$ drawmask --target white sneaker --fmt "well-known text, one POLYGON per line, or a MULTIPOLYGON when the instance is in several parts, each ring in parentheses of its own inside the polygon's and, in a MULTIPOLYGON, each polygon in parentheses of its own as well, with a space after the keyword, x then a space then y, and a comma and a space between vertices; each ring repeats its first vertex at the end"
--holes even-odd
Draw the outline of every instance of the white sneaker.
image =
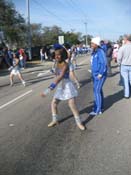
POLYGON ((12 81, 10 84, 11 88, 14 84, 12 81))
POLYGON ((94 116, 101 115, 103 113, 101 112, 97 113, 93 111, 89 113, 89 116, 94 116))
POLYGON ((21 83, 25 86, 26 86, 26 82, 24 81, 21 83))

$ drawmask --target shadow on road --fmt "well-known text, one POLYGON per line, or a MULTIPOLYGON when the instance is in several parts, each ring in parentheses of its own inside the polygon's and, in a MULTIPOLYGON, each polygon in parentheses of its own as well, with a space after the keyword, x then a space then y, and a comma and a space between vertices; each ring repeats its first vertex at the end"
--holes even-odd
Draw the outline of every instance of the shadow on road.
POLYGON ((104 103, 105 105, 104 110, 106 110, 112 106, 112 105, 118 101, 121 101, 119 100, 123 99, 123 90, 118 91, 117 93, 110 95, 106 97, 105 96, 104 103))
POLYGON ((115 72, 113 73, 109 76, 108 77, 108 78, 116 76, 118 73, 119 75, 119 72, 115 72))
POLYGON ((91 78, 90 79, 86 79, 82 81, 80 81, 81 87, 85 86, 86 85, 92 81, 91 78))
MULTIPOLYGON (((119 100, 123 99, 123 90, 120 91, 116 93, 111 95, 110 95, 106 97, 105 98, 104 100, 105 106, 104 110, 106 110, 112 106, 112 105, 118 101, 121 101, 119 100)), ((79 111, 81 117, 82 114, 87 114, 87 118, 83 121, 84 126, 85 125, 91 121, 94 117, 97 117, 95 116, 90 116, 88 115, 92 110, 93 105, 89 105, 91 106, 88 106, 85 108, 79 111)), ((60 120, 59 122, 62 123, 69 119, 73 117, 73 115, 70 115, 60 120)), ((87 84, 87 79, 86 82, 87 84)))
MULTIPOLYGON (((110 95, 106 97, 105 96, 104 103, 105 104, 104 111, 105 111, 110 108, 113 104, 121 100, 122 98, 123 100, 123 90, 119 91, 117 93, 110 95)), ((93 105, 91 105, 87 107, 80 111, 80 115, 86 113, 88 113, 92 111, 93 105)), ((91 121, 95 116, 88 116, 88 118, 83 121, 83 123, 84 125, 91 121)))
MULTIPOLYGON (((94 118, 94 116, 88 116, 88 111, 91 111, 92 107, 93 106, 89 106, 85 108, 79 112, 81 114, 79 115, 84 114, 86 113, 88 117, 85 121, 82 122, 84 125, 94 118)), ((70 115, 60 120, 59 122, 62 123, 69 119, 73 117, 73 115, 70 115)))
MULTIPOLYGON (((114 94, 110 95, 106 97, 105 96, 104 103, 105 104, 104 111, 105 111, 111 107, 114 103, 116 103, 122 99, 123 99, 123 90, 120 91, 114 94)), ((94 106, 91 105, 89 106, 81 111, 80 110, 80 114, 87 113, 91 112, 92 111, 92 107, 94 106)), ((86 124, 95 117, 97 116, 90 116, 83 122, 84 126, 86 124)))
POLYGON ((32 84, 33 84, 43 81, 48 80, 54 78, 52 77, 43 77, 45 78, 41 78, 37 79, 39 78, 35 79, 31 80, 31 78, 28 82, 32 84))
MULTIPOLYGON (((24 71, 21 72, 23 73, 32 72, 33 68, 35 69, 39 69, 38 70, 39 71, 43 71, 46 67, 46 71, 49 63, 54 63, 50 61, 48 61, 46 62, 44 63, 46 64, 42 63, 36 63, 28 62, 26 65, 26 67, 24 71)), ((0 76, 2 76, 9 75, 10 74, 10 70, 9 72, 7 68, 5 69, 0 69, 0 76)), ((34 70, 34 71, 38 71, 36 70, 34 70)))

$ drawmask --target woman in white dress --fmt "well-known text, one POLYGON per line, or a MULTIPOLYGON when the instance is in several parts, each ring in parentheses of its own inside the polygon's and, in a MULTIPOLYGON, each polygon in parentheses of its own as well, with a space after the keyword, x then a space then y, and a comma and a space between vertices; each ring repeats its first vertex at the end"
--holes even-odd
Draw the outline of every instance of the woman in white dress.
POLYGON ((68 100, 68 103, 71 110, 73 114, 77 125, 81 130, 85 130, 85 128, 81 121, 80 120, 79 114, 78 110, 76 106, 75 97, 79 96, 76 88, 73 82, 70 80, 69 75, 69 66, 67 62, 65 61, 67 58, 67 53, 65 49, 64 48, 55 51, 55 59, 57 63, 56 70, 56 77, 53 83, 51 83, 49 87, 52 91, 56 86, 56 91, 53 98, 51 105, 52 115, 52 119, 51 123, 48 124, 48 127, 51 127, 56 125, 57 123, 58 125, 58 111, 57 106, 58 108, 58 103, 63 100, 68 100))

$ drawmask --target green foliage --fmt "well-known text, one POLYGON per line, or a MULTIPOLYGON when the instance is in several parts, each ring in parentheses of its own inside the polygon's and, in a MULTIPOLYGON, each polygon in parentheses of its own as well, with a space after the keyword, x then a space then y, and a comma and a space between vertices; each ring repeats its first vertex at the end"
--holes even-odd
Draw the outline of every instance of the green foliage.
POLYGON ((5 39, 5 43, 6 42, 11 45, 17 43, 18 46, 21 40, 21 44, 24 39, 25 41, 25 30, 26 32, 25 22, 24 18, 18 13, 17 12, 14 7, 13 3, 9 2, 5 0, 0 0, 0 26, 1 24, 0 29, 1 30, 4 32, 5 39))
POLYGON ((63 32, 61 28, 57 26, 54 26, 50 27, 44 27, 43 30, 42 37, 43 45, 47 45, 45 44, 50 45, 54 43, 57 43, 58 41, 58 37, 59 35, 63 35, 63 32))
POLYGON ((79 39, 81 35, 81 33, 78 33, 68 32, 64 34, 65 38, 65 42, 69 42, 71 44, 75 44, 80 43, 80 40, 79 39))
MULTIPOLYGON (((0 0, 0 31, 2 31, 3 32, 5 37, 4 42, 9 45, 17 47, 27 47, 28 32, 28 27, 26 23, 24 18, 17 12, 14 6, 14 4, 7 0, 0 0)), ((65 32, 59 27, 55 25, 50 27, 46 26, 42 27, 42 24, 41 24, 34 23, 30 25, 31 31, 31 39, 32 47, 37 46, 51 45, 55 43, 58 43, 58 36, 64 36, 64 41, 69 43, 73 45, 74 44, 82 43, 85 44, 86 42, 86 35, 82 36, 82 34, 78 32, 76 34, 72 28, 71 31, 65 32)), ((87 42, 89 46, 91 41, 92 36, 91 35, 87 35, 87 42)), ((121 43, 122 41, 122 37, 124 36, 120 36, 118 42, 121 43)), ((2 39, 1 44, 3 41, 2 39)))
MULTIPOLYGON (((0 0, 0 30, 4 32, 4 36, 5 36, 4 42, 8 44, 9 45, 17 47, 26 47, 27 45, 28 26, 26 24, 24 19, 15 9, 14 4, 8 1, 4 0, 0 0)), ((81 42, 82 38, 81 33, 74 33, 72 29, 71 32, 65 32, 59 27, 55 25, 51 27, 47 27, 47 26, 44 27, 43 28, 41 24, 39 24, 34 23, 30 25, 31 31, 31 38, 32 46, 38 46, 51 45, 55 43, 58 43, 58 36, 63 35, 64 37, 65 42, 68 42, 72 44, 76 44, 81 42)))
POLYGON ((42 46, 42 35, 41 30, 42 32, 42 28, 41 24, 37 24, 33 23, 32 25, 31 23, 31 28, 32 42, 32 47, 37 46, 42 46))

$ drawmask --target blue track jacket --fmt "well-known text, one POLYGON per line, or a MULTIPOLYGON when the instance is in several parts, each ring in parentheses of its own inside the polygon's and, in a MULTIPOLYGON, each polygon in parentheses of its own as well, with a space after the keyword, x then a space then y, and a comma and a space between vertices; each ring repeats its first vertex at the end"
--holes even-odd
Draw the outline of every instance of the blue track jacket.
POLYGON ((91 62, 92 74, 93 76, 97 76, 99 74, 103 76, 106 76, 107 74, 107 61, 104 51, 100 48, 96 49, 98 50, 93 51, 91 58, 91 62))

